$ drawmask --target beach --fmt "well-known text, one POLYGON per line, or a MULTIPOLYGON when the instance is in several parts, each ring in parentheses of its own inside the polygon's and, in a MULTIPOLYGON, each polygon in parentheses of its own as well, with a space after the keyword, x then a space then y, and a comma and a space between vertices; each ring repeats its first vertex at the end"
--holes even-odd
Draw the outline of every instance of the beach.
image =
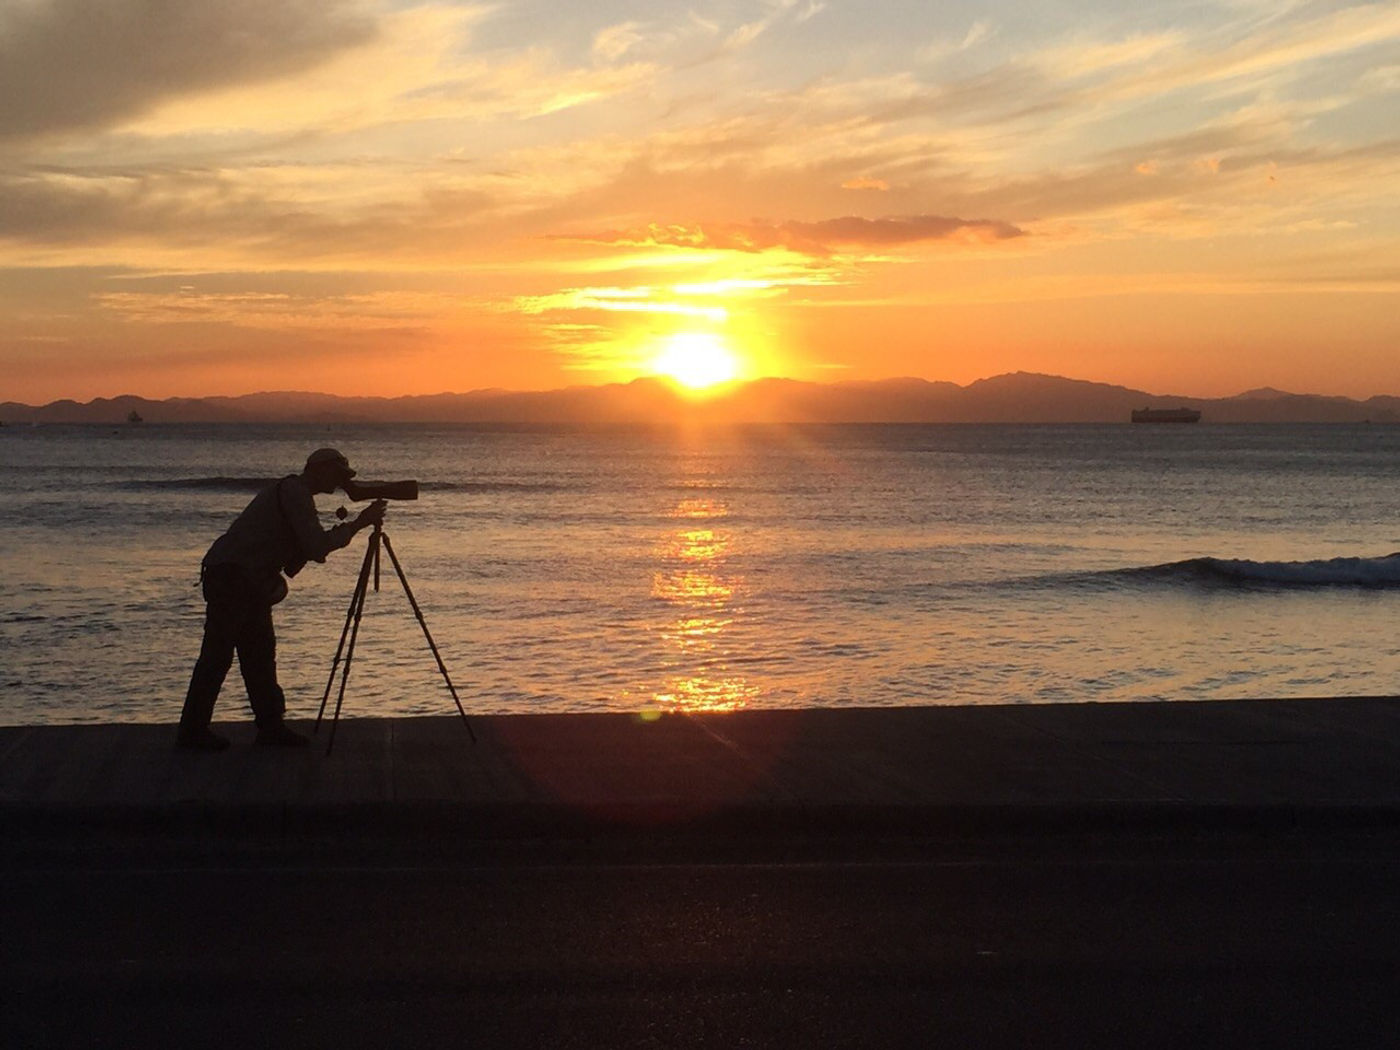
POLYGON ((698 716, 553 715, 473 717, 474 745, 458 717, 342 720, 333 752, 253 748, 249 725, 227 724, 234 747, 216 756, 174 752, 169 726, 14 727, 0 730, 8 981, 25 1045, 79 1045, 101 1036, 186 1034, 207 1044, 371 1045, 410 1036, 512 1046, 926 1045, 938 1037, 990 1045, 1313 1046, 1340 1033, 1354 1046, 1382 1045, 1400 954, 1393 942, 1400 857, 1400 702, 1381 699, 780 711, 698 716))
POLYGON ((35 827, 217 829, 225 824, 273 832, 314 830, 322 821, 354 831, 443 826, 486 837, 530 834, 640 831, 650 838, 715 826, 724 835, 747 828, 939 831, 945 819, 957 826, 1050 822, 1342 819, 1400 808, 1400 703, 1391 698, 1151 704, 1031 705, 744 712, 701 715, 563 715, 471 717, 476 743, 457 715, 392 719, 347 718, 340 721, 332 754, 322 751, 332 729, 329 715, 307 750, 253 748, 250 723, 214 724, 235 739, 230 751, 212 755, 175 751, 170 726, 0 727, 0 793, 7 819, 35 827))

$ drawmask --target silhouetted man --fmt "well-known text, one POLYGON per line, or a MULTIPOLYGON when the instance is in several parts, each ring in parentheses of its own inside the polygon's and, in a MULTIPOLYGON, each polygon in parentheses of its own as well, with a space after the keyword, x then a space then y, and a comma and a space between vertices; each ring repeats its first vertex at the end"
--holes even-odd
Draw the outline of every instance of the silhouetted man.
POLYGON ((321 448, 310 454, 301 475, 289 475, 261 491, 210 548, 201 565, 201 586, 207 606, 203 640, 179 723, 178 746, 189 749, 215 751, 226 749, 230 741, 209 729, 216 700, 236 650, 257 727, 256 743, 263 745, 303 746, 308 739, 284 725, 285 698, 277 680, 272 606, 288 594, 282 572, 294 577, 309 559, 322 563, 331 551, 345 547, 358 531, 384 521, 385 501, 376 499, 354 519, 327 530, 321 529, 313 494, 334 492, 356 475, 345 456, 333 448, 321 448))

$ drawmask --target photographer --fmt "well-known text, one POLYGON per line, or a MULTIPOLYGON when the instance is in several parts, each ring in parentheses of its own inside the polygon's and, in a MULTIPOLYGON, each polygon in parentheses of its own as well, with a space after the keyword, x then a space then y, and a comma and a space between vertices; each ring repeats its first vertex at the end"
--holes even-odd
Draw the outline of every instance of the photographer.
POLYGON ((308 739, 284 725, 285 698, 277 680, 272 606, 287 596, 283 572, 294 577, 309 559, 322 563, 331 551, 345 547, 360 530, 384 522, 385 501, 376 499, 355 518, 324 531, 320 524, 313 496, 346 488, 355 474, 345 456, 335 449, 321 448, 310 454, 301 475, 289 475, 261 491, 210 548, 201 565, 201 586, 207 606, 203 640, 181 716, 177 741, 180 748, 214 752, 227 748, 230 742, 209 729, 216 699, 236 651, 257 727, 257 745, 304 746, 308 739))

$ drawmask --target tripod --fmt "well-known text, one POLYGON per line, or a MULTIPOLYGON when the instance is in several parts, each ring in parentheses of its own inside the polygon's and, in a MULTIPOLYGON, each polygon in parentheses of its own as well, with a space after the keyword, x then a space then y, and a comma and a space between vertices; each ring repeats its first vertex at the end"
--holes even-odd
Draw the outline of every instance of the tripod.
POLYGON ((476 739, 457 693, 387 534, 377 522, 369 541, 353 594, 314 728, 318 732, 343 654, 344 662, 326 753, 331 753, 349 675, 370 578, 372 572, 375 593, 380 590, 380 549, 387 552, 440 671, 473 743, 476 739))

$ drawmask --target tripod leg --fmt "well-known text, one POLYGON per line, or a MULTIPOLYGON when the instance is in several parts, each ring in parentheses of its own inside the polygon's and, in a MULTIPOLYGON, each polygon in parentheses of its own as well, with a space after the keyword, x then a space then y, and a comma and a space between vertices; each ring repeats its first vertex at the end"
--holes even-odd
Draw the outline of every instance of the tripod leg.
POLYGON ((414 613, 421 627, 438 667, 453 698, 459 713, 473 743, 477 742, 476 738, 465 713, 463 706, 429 630, 424 617, 409 584, 403 569, 394 551, 387 535, 383 535, 382 540, 414 613))
MULTIPOLYGON (((358 586, 359 600, 355 607, 348 645, 336 704, 333 715, 326 753, 331 753, 341 711, 366 598, 368 575, 366 571, 358 586)), ((378 547, 383 535, 377 528, 370 539, 366 557, 366 569, 368 569, 369 560, 372 556, 377 560, 378 547)))
MULTIPOLYGON (((379 545, 375 543, 374 548, 373 570, 374 588, 375 593, 379 593, 380 589, 380 552, 379 545)), ((382 535, 382 528, 376 528, 376 535, 382 535)))
POLYGON ((336 676, 350 631, 358 607, 363 602, 370 563, 370 548, 367 547, 365 558, 362 564, 350 602, 340 640, 336 651, 315 724, 314 732, 318 732, 336 676))

